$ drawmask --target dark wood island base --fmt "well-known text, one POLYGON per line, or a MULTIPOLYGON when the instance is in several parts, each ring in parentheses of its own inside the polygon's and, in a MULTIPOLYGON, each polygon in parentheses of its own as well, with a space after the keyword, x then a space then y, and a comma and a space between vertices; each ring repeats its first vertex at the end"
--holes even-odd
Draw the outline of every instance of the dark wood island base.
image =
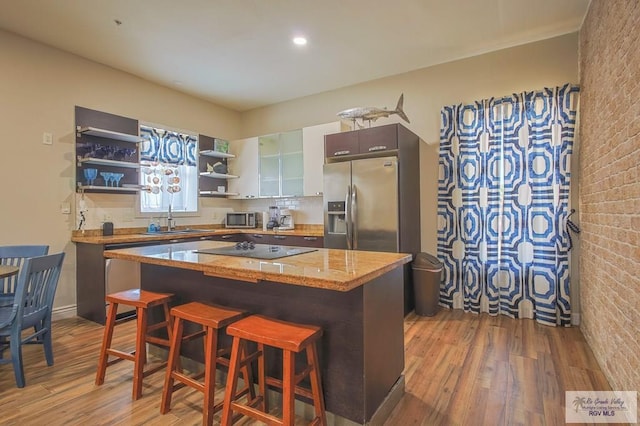
MULTIPOLYGON (((175 294, 172 303, 179 304, 194 301, 211 302, 294 323, 315 325, 324 329, 318 348, 324 398, 329 422, 335 415, 335 424, 346 424, 345 419, 358 424, 382 423, 404 391, 404 337, 403 330, 404 306, 403 267, 412 260, 410 254, 328 249, 322 249, 271 260, 223 255, 202 254, 202 250, 230 246, 225 242, 201 241, 103 251, 104 257, 139 262, 141 266, 141 289, 175 294)), ((281 351, 267 349, 267 374, 278 377, 281 373, 281 351)), ((204 348, 197 342, 186 342, 182 355, 202 362, 204 348)), ((228 337, 223 334, 221 344, 228 337)))
MULTIPOLYGON (((141 264, 142 289, 175 294, 174 303, 179 304, 191 301, 207 301, 297 323, 318 325, 323 328, 323 336, 318 348, 327 411, 360 424, 369 423, 380 408, 380 414, 375 416, 375 424, 391 410, 382 403, 386 400, 392 408, 404 391, 403 292, 403 269, 398 267, 356 288, 346 292, 261 281, 255 283, 208 276, 201 272, 157 265, 141 264)), ((280 364, 274 352, 268 368, 278 371, 280 364)), ((197 359, 201 357, 202 348, 198 345, 188 354, 197 359)))

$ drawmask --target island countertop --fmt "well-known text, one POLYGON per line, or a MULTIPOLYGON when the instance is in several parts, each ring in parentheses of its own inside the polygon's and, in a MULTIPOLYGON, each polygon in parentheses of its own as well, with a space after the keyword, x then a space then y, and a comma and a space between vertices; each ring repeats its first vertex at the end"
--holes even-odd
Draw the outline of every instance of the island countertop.
POLYGON ((400 266, 410 262, 413 257, 409 254, 319 248, 315 251, 272 260, 254 259, 232 256, 215 255, 198 253, 197 250, 233 245, 226 242, 200 241, 111 250, 104 251, 105 258, 121 259, 156 265, 173 267, 203 272, 205 275, 255 283, 267 281, 346 292, 360 286, 400 266))

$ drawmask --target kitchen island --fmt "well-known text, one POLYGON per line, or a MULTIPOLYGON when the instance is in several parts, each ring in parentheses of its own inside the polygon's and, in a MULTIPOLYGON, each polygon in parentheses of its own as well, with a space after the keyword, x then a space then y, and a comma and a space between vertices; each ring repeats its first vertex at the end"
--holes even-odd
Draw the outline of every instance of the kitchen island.
POLYGON ((102 236, 102 230, 73 231, 71 240, 76 244, 76 303, 78 316, 104 325, 106 316, 104 300, 107 293, 112 293, 123 289, 139 287, 139 266, 126 261, 117 261, 116 269, 109 266, 111 259, 105 259, 104 251, 124 248, 192 241, 224 241, 229 242, 248 241, 295 246, 323 247, 323 225, 302 225, 294 230, 282 231, 278 230, 264 231, 257 229, 226 229, 219 226, 202 224, 193 228, 179 227, 174 231, 169 232, 165 231, 148 233, 145 228, 119 228, 114 230, 114 235, 102 236))
MULTIPOLYGON (((224 242, 203 241, 105 251, 105 257, 141 262, 141 287, 148 290, 174 293, 176 304, 196 300, 213 302, 288 321, 318 325, 324 332, 319 348, 326 407, 328 412, 359 424, 383 421, 404 391, 403 284, 403 265, 411 261, 411 256, 406 254, 323 249, 273 260, 203 254, 199 250, 230 246, 224 242)), ((270 363, 269 369, 278 371, 278 363, 270 363)))

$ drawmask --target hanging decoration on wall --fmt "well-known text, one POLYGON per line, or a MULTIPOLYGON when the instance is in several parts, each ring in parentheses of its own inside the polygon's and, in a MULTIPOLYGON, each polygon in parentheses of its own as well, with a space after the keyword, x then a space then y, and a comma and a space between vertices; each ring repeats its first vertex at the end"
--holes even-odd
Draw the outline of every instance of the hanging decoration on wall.
POLYGON ((573 247, 573 242, 572 238, 571 233, 579 234, 580 230, 579 226, 574 223, 570 218, 575 212, 575 209, 571 209, 571 211, 566 220, 566 231, 569 242, 568 250, 570 251, 573 247))

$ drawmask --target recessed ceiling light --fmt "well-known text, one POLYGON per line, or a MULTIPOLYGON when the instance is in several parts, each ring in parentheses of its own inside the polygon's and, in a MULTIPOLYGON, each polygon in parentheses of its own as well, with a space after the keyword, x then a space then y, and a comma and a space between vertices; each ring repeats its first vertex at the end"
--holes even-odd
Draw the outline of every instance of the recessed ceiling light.
POLYGON ((301 36, 297 36, 293 38, 293 43, 300 46, 305 45, 307 44, 307 40, 305 37, 301 36))

